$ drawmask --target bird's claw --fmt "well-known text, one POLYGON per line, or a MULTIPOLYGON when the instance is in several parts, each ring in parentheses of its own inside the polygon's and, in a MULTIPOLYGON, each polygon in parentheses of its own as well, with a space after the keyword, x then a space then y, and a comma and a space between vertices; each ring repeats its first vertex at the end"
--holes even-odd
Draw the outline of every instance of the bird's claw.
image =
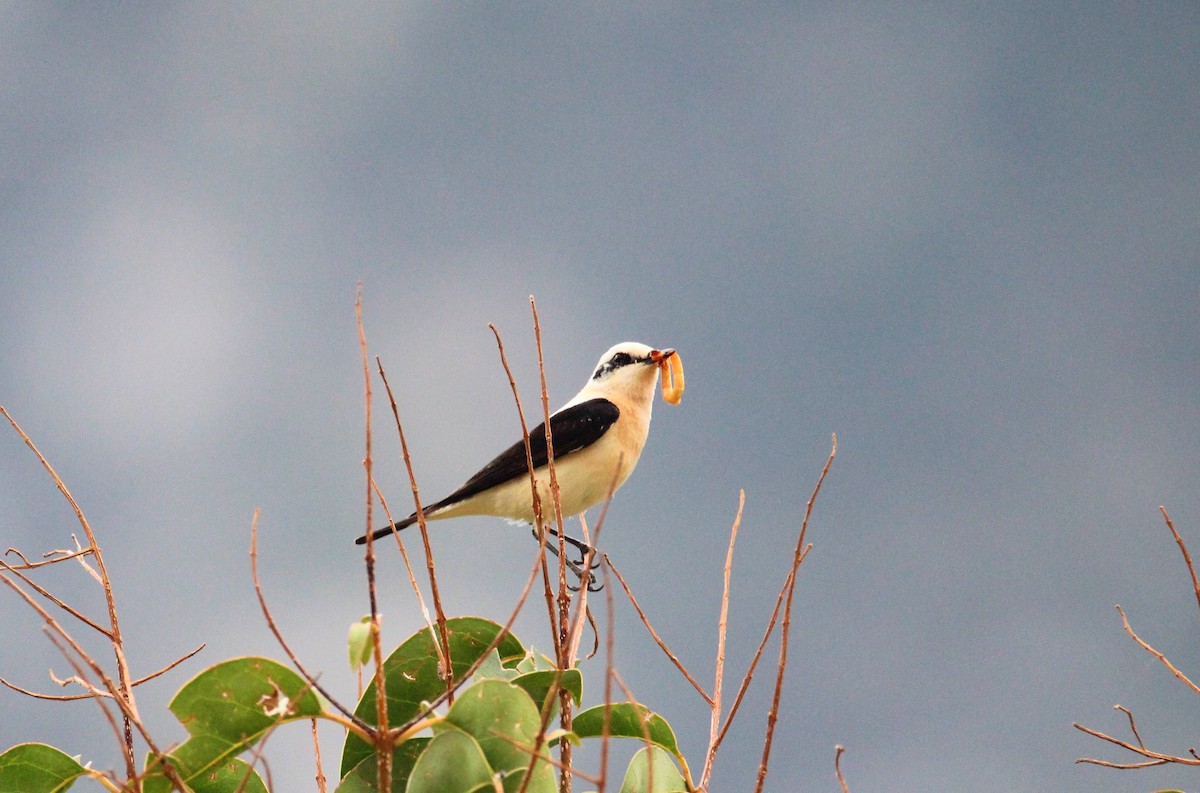
MULTIPOLYGON (((591 553, 592 558, 587 567, 588 581, 587 587, 589 592, 600 592, 604 586, 590 572, 600 568, 601 563, 596 554, 596 550, 585 543, 563 533, 562 540, 576 549, 580 555, 578 561, 568 558, 563 559, 566 565, 581 582, 585 576, 583 566, 591 553)), ((556 556, 559 556, 559 548, 557 543, 548 538, 544 541, 544 547, 556 556)), ((551 528, 547 532, 557 538, 560 534, 551 528)), ((572 591, 579 591, 579 586, 567 586, 572 591)), ((532 533, 536 539, 539 535, 535 528, 532 533)))

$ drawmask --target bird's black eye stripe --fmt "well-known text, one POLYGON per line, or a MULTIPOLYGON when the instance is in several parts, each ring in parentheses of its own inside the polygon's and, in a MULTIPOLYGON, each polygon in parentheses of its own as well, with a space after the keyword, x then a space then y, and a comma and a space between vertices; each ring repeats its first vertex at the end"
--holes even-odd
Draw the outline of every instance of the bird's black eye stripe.
POLYGON ((618 368, 632 364, 640 360, 625 352, 618 352, 612 356, 609 360, 600 366, 593 375, 593 380, 618 368))

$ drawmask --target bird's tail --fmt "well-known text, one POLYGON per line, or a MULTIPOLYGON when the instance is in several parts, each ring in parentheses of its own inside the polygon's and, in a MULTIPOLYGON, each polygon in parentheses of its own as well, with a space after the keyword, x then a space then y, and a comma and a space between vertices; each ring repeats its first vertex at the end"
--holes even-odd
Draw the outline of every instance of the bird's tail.
MULTIPOLYGON (((378 540, 391 534, 395 531, 399 531, 417 522, 416 513, 387 527, 375 531, 370 535, 372 540, 378 540)), ((368 541, 365 535, 356 539, 356 544, 363 545, 368 541)))

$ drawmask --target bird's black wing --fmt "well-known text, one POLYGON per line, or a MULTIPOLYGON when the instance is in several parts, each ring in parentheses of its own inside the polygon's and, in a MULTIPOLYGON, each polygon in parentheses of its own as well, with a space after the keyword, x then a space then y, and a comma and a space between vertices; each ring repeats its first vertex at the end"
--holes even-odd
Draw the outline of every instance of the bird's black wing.
MULTIPOLYGON (((598 440, 619 417, 619 408, 607 399, 595 398, 561 410, 550 418, 551 434, 556 460, 586 447, 598 440)), ((515 478, 529 474, 524 441, 517 442, 496 457, 453 493, 438 504, 446 505, 460 501, 515 478)), ((530 451, 534 468, 545 466, 548 460, 545 422, 529 432, 530 451)))
MULTIPOLYGON (((608 430, 621 414, 619 408, 607 399, 595 398, 563 409, 551 416, 550 423, 555 456, 558 459, 593 444, 608 430)), ((448 506, 521 476, 527 475, 529 471, 524 440, 520 440, 501 453, 446 498, 424 507, 426 513, 448 506)), ((529 444, 534 468, 544 467, 549 462, 544 421, 529 432, 529 444)), ((416 521, 415 513, 395 524, 396 529, 405 528, 416 521)), ((391 533, 393 526, 374 532, 375 539, 391 533)), ((355 541, 359 544, 365 543, 365 536, 355 541)))

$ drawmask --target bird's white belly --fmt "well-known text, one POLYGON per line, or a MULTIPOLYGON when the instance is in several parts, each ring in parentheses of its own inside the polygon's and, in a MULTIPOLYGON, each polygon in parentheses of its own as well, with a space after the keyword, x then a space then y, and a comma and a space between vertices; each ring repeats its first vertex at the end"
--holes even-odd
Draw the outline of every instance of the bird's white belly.
MULTIPOLYGON (((608 433, 592 445, 555 461, 555 471, 560 490, 560 503, 563 516, 576 515, 605 500, 610 492, 623 484, 635 466, 642 444, 624 445, 634 451, 627 460, 621 452, 616 433, 608 433)), ((438 519, 469 515, 492 515, 534 524, 530 481, 526 474, 438 512, 428 517, 438 519)), ((535 470, 543 517, 547 521, 553 521, 554 509, 548 466, 535 470)))

